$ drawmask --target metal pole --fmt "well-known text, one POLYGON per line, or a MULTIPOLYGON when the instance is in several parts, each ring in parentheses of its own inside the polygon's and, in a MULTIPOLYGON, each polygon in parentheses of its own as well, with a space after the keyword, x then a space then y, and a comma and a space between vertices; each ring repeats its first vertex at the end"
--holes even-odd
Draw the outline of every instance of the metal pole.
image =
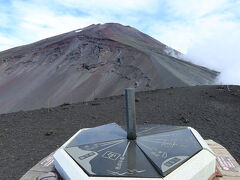
POLYGON ((135 89, 133 88, 127 88, 126 90, 125 88, 125 93, 126 111, 126 115, 127 133, 127 138, 130 140, 135 140, 136 138, 136 120, 135 103, 135 89))

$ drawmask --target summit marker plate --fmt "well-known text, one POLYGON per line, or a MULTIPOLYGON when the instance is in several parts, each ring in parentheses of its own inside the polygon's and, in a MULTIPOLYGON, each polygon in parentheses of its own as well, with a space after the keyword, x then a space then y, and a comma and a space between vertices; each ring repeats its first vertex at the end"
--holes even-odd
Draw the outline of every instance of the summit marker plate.
POLYGON ((89 176, 120 177, 141 177, 150 178, 163 177, 172 171, 202 149, 201 146, 188 128, 180 127, 172 127, 168 126, 164 127, 149 126, 146 128, 136 128, 140 131, 138 131, 136 140, 128 140, 126 137, 126 133, 121 127, 114 123, 85 130, 78 135, 65 149, 65 150, 89 176))

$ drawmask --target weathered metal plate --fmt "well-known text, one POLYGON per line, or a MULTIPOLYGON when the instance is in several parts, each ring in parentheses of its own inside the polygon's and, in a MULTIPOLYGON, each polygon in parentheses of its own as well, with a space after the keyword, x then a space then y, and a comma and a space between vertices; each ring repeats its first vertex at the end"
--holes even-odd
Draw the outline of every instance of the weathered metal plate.
POLYGON ((163 132, 172 131, 174 130, 186 128, 187 127, 181 126, 177 126, 167 125, 151 124, 146 124, 144 125, 137 125, 137 135, 138 137, 142 136, 146 136, 147 135, 159 133, 163 132))
POLYGON ((127 133, 121 127, 115 123, 110 123, 112 124, 108 124, 92 128, 90 128, 86 130, 84 130, 67 145, 67 147, 79 146, 79 145, 95 143, 100 142, 108 141, 113 140, 126 138, 127 137, 127 133))
POLYGON ((80 166, 89 176, 110 176, 133 177, 162 177, 156 170, 136 144, 135 141, 128 141, 126 138, 121 140, 109 141, 100 143, 96 143, 78 146, 79 147, 70 147, 65 149, 66 151, 80 166))
POLYGON ((199 143, 188 128, 184 128, 186 129, 182 129, 171 131, 165 132, 157 134, 144 136, 137 138, 137 144, 159 172, 164 176, 165 176, 169 173, 175 169, 188 159, 190 158, 202 149, 201 145, 199 143))
POLYGON ((113 123, 85 130, 78 135, 65 149, 65 150, 79 165, 89 176, 117 176, 146 177, 161 177, 165 176, 202 149, 202 148, 189 129, 185 127, 161 125, 161 126, 157 125, 137 126, 138 134, 136 141, 131 139, 131 141, 126 138, 126 132, 119 126, 113 123), (131 152, 131 156, 129 156, 129 152, 131 152))

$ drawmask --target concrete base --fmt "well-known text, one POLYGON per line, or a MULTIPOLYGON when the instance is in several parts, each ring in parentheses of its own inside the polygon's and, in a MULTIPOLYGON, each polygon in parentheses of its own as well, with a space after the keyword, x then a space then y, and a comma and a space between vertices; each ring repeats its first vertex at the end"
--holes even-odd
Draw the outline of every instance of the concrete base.
POLYGON ((53 154, 56 152, 51 153, 49 156, 48 156, 44 158, 29 170, 25 175, 20 178, 20 180, 34 180, 40 175, 44 173, 51 172, 49 171, 53 171, 55 170, 54 165, 53 154))

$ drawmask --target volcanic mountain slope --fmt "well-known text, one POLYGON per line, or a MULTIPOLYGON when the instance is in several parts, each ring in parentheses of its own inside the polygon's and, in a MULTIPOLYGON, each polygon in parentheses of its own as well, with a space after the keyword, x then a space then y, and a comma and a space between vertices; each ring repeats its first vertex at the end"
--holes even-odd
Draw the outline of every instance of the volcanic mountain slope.
MULTIPOLYGON (((113 96, 111 97, 97 99, 93 101, 70 104, 64 104, 60 106, 48 109, 44 108, 37 110, 24 112, 24 111, 13 113, 0 115, 0 180, 14 180, 18 179, 40 160, 54 151, 76 133, 79 129, 101 125, 114 122, 120 125, 125 125, 125 103, 124 96, 113 96)), ((192 87, 162 89, 158 90, 141 92, 136 92, 136 118, 138 125, 145 124, 161 124, 187 126, 193 127, 202 135, 204 139, 211 139, 219 143, 229 150, 229 151, 240 164, 240 123, 239 119, 240 115, 240 86, 196 86, 192 87)))
POLYGON ((192 64, 176 58, 179 53, 147 35, 131 27, 112 23, 100 25, 92 25, 85 28, 73 31, 60 35, 42 40, 35 43, 11 49, 0 53, 0 113, 12 112, 12 111, 36 109, 36 108, 56 106, 65 102, 75 102, 91 100, 97 97, 104 97, 113 95, 122 94, 125 87, 135 87, 138 91, 162 88, 206 84, 212 84, 219 73, 203 67, 192 64))

